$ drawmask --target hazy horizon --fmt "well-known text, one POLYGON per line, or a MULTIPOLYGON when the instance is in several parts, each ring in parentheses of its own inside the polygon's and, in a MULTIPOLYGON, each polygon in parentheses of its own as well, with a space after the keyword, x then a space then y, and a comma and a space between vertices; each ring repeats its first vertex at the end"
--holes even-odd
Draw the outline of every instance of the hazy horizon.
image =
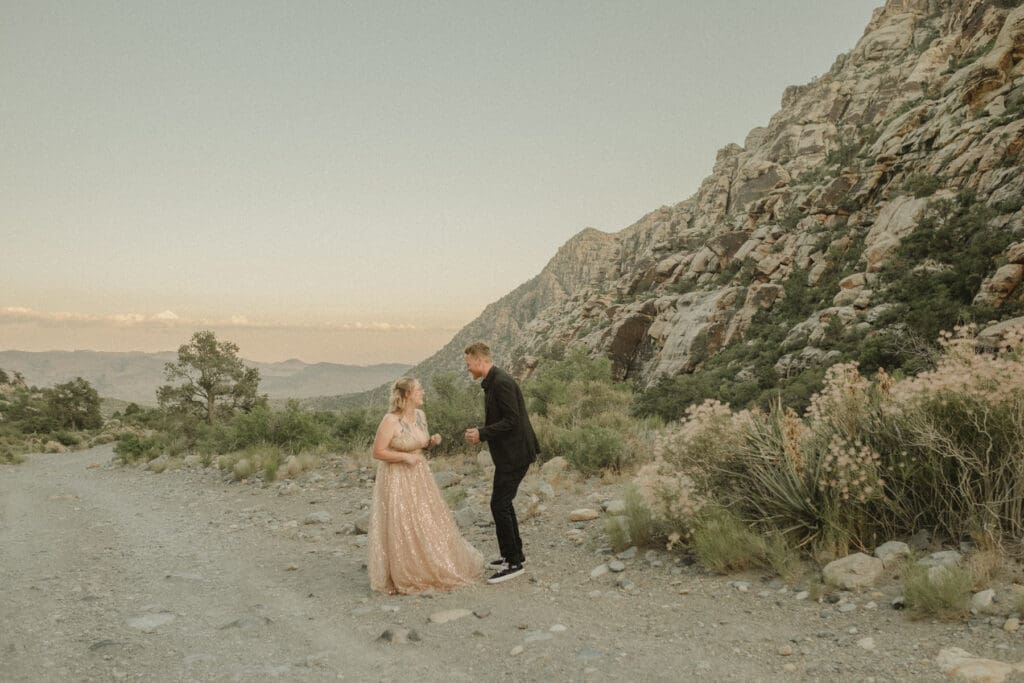
POLYGON ((0 350, 174 351, 197 330, 210 329, 239 345, 243 356, 259 362, 418 363, 438 350, 489 304, 536 275, 564 242, 587 226, 615 233, 659 206, 687 199, 711 171, 717 149, 743 138, 778 110, 783 90, 828 71, 836 56, 852 48, 881 0, 789 0, 773 3, 651 3, 570 2, 551 7, 455 2, 420 8, 400 3, 303 4, 245 3, 6 3, 0 34, 0 145, 5 161, 0 167, 0 229, 7 254, 0 275, 0 350))

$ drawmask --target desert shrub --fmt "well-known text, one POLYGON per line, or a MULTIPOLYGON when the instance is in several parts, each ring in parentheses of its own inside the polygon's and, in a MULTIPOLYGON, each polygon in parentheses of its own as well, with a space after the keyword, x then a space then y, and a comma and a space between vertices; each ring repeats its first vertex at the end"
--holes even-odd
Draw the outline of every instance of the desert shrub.
POLYGON ((50 437, 54 440, 65 446, 71 447, 79 445, 82 443, 82 439, 80 435, 72 432, 62 430, 51 433, 50 437))
POLYGON ((922 173, 916 173, 909 176, 904 183, 904 190, 911 193, 918 198, 928 197, 935 193, 943 184, 943 180, 939 177, 922 173))
POLYGON ((901 305, 895 312, 909 331, 918 337, 930 340, 936 339, 942 330, 949 330, 958 324, 1010 317, 1020 312, 1020 305, 1007 304, 999 311, 973 303, 982 282, 995 268, 995 261, 1014 239, 1011 232, 994 227, 991 223, 995 210, 979 202, 971 192, 963 192, 954 200, 942 200, 930 204, 917 229, 902 241, 894 256, 883 268, 880 275, 887 298, 901 305))
MULTIPOLYGON (((348 452, 364 451, 368 450, 373 440, 380 417, 371 413, 368 408, 360 407, 345 410, 340 413, 334 425, 332 435, 340 450, 348 452)), ((432 414, 430 420, 430 427, 435 427, 435 421, 432 414)), ((437 429, 432 429, 432 433, 436 433, 437 429)))
POLYGON ((942 336, 942 353, 935 369, 894 385, 893 400, 884 411, 876 439, 891 454, 887 475, 889 497, 894 501, 885 509, 889 526, 906 528, 914 522, 938 530, 954 538, 965 537, 982 528, 998 537, 1019 538, 1024 532, 1024 463, 1019 456, 1024 450, 1024 360, 1020 330, 1007 336, 1000 351, 977 352, 972 326, 942 336))
MULTIPOLYGON (((911 534, 923 528, 952 539, 984 537, 992 545, 1024 536, 1024 383, 1024 332, 1008 332, 998 350, 978 351, 971 326, 942 336, 933 369, 899 381, 880 370, 872 380, 862 375, 855 364, 837 364, 827 371, 824 384, 802 416, 777 402, 766 411, 734 412, 714 401, 690 410, 689 419, 665 428, 656 442, 655 461, 640 471, 641 490, 656 490, 648 481, 675 482, 676 502, 697 500, 726 507, 765 530, 777 530, 798 545, 843 554, 853 547, 870 550, 880 539, 911 534)), ((649 495, 644 498, 657 524, 672 516, 658 511, 665 501, 649 495)), ((685 534, 685 524, 676 522, 674 531, 685 534)))
MULTIPOLYGON (((463 434, 467 428, 483 425, 483 401, 482 390, 479 383, 467 382, 452 373, 442 373, 433 376, 427 389, 424 408, 427 418, 430 432, 440 434, 443 440, 437 452, 448 453, 463 449, 465 445, 463 434)), ((373 428, 370 434, 371 440, 380 419, 378 415, 373 421, 373 428)))
POLYGON ((129 432, 122 435, 114 449, 115 453, 121 463, 128 464, 136 462, 153 460, 164 452, 167 440, 165 435, 158 433, 147 435, 141 435, 133 432, 129 432))
POLYGON ((968 614, 967 607, 973 580, 970 572, 963 568, 955 566, 947 567, 927 567, 911 563, 906 569, 903 579, 905 599, 908 607, 915 616, 953 620, 963 618, 968 614))
POLYGON ((17 464, 24 462, 25 458, 17 454, 8 446, 2 445, 0 448, 0 464, 17 464))
POLYGON ((609 526, 614 528, 610 533, 613 546, 623 548, 631 544, 639 546, 643 546, 651 544, 657 536, 656 526, 650 510, 644 502, 643 498, 635 486, 630 486, 624 494, 625 512, 622 518, 625 523, 618 523, 614 517, 609 519, 609 526))
POLYGON ((763 539, 752 531, 744 521, 728 509, 715 507, 709 510, 700 518, 694 531, 691 546, 698 559, 706 568, 719 573, 741 571, 762 565, 767 554, 766 545, 763 539))
POLYGON ((236 480, 243 480, 252 476, 256 469, 252 461, 246 458, 241 458, 235 462, 232 468, 232 472, 236 480))
POLYGON ((630 455, 635 451, 628 446, 636 441, 644 423, 628 417, 633 395, 630 385, 613 382, 611 374, 611 362, 605 358, 591 359, 580 349, 569 352, 564 360, 547 363, 541 367, 536 378, 524 383, 523 390, 541 446, 542 457, 548 459, 561 455, 580 471, 595 472, 607 468, 618 471, 631 460, 630 455))

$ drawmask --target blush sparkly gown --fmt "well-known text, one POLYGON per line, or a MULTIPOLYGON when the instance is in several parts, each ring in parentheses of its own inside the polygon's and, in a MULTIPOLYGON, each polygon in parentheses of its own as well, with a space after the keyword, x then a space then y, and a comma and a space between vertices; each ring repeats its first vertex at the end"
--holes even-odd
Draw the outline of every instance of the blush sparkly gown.
MULTIPOLYGON (((392 594, 414 594, 429 589, 444 590, 472 584, 483 575, 483 556, 463 538, 425 460, 417 465, 379 461, 373 493, 368 532, 368 571, 372 590, 392 594)), ((402 430, 391 440, 390 449, 406 452, 417 452, 426 446, 429 438, 425 423, 418 421, 414 428, 402 423, 402 430)))

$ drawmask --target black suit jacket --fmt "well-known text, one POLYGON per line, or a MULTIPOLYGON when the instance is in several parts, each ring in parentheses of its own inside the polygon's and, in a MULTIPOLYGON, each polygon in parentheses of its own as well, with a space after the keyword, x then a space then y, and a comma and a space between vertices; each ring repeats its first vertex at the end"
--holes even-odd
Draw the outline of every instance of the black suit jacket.
POLYGON ((535 461, 540 449, 538 441, 529 419, 521 390, 512 377, 499 368, 493 366, 481 383, 485 396, 485 426, 479 430, 481 441, 486 441, 497 471, 517 470, 535 461))

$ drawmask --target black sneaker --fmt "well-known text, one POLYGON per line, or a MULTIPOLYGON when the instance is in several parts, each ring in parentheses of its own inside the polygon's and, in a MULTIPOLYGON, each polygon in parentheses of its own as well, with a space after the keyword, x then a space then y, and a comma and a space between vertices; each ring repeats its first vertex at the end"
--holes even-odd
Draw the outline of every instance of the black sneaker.
POLYGON ((487 583, 492 584, 497 584, 516 577, 523 573, 524 569, 522 564, 510 564, 504 569, 495 573, 487 579, 487 583))
MULTIPOLYGON (((500 557, 485 564, 485 568, 493 570, 501 570, 506 568, 509 564, 507 560, 503 557, 500 557)), ((526 560, 524 559, 517 564, 525 564, 526 560)))

